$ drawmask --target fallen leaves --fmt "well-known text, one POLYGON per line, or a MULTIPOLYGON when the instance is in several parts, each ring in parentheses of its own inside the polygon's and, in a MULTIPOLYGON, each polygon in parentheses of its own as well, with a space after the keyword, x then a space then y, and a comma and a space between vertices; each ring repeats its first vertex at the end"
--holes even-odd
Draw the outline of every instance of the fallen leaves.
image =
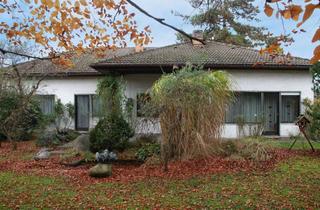
POLYGON ((0 161, 0 170, 5 171, 11 171, 22 174, 32 174, 41 176, 58 177, 63 177, 68 179, 70 183, 81 186, 94 183, 109 182, 123 182, 121 183, 133 182, 147 179, 151 177, 156 177, 164 179, 187 179, 196 176, 204 176, 219 173, 231 173, 270 170, 279 162, 295 155, 295 152, 291 152, 287 150, 275 150, 271 151, 273 158, 268 161, 258 163, 248 160, 235 160, 214 156, 204 159, 197 159, 185 161, 178 161, 169 163, 169 172, 164 172, 160 166, 147 166, 129 163, 115 163, 113 166, 113 172, 112 177, 100 179, 95 179, 88 176, 88 171, 92 164, 85 165, 74 168, 61 165, 59 157, 55 157, 48 160, 39 161, 35 161, 32 159, 24 160, 19 157, 19 154, 31 153, 35 154, 36 148, 35 146, 28 142, 27 145, 22 145, 26 143, 20 143, 16 152, 12 152, 10 144, 4 143, 2 148, 0 148, 0 153, 9 158, 4 161, 0 161))

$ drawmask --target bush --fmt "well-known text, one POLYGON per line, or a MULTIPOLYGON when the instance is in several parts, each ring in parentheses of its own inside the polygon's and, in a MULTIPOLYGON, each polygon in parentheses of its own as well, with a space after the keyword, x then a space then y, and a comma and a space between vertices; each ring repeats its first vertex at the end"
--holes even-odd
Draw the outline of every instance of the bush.
POLYGON ((166 169, 167 164, 170 159, 186 159, 200 156, 206 156, 209 152, 209 145, 215 140, 220 138, 221 134, 221 126, 223 125, 225 117, 225 111, 232 98, 233 94, 231 90, 231 81, 228 74, 222 71, 207 71, 200 67, 195 67, 191 65, 187 65, 178 71, 168 74, 164 74, 153 86, 151 90, 151 101, 156 109, 160 111, 159 115, 163 140, 162 143, 163 152, 162 157, 166 169))
POLYGON ((222 153, 221 155, 225 156, 227 157, 232 155, 238 153, 238 149, 236 143, 232 140, 228 140, 221 142, 221 144, 220 145, 222 153))
POLYGON ((0 141, 3 141, 7 139, 7 138, 4 134, 0 133, 0 141))
POLYGON ((137 137, 131 144, 132 147, 136 148, 140 148, 145 145, 148 144, 153 144, 158 143, 159 139, 158 141, 158 137, 157 135, 149 134, 142 134, 144 135, 137 136, 137 137))
POLYGON ((311 122, 309 127, 308 128, 308 133, 311 139, 315 140, 316 141, 320 141, 320 98, 316 98, 313 103, 311 101, 307 100, 304 101, 304 105, 305 105, 307 109, 306 110, 307 117, 309 118, 311 122))
POLYGON ((54 146, 61 144, 61 142, 58 137, 56 131, 43 131, 38 137, 36 141, 36 145, 41 147, 54 146))
POLYGON ((66 132, 62 134, 63 133, 59 133, 55 130, 51 130, 53 131, 47 130, 41 131, 41 133, 39 134, 36 142, 37 146, 43 146, 41 147, 48 146, 55 146, 72 141, 77 138, 80 134, 79 132, 72 130, 68 129, 70 130, 66 130, 66 132))
MULTIPOLYGON (((12 137, 16 140, 30 140, 34 131, 40 126, 43 120, 43 116, 40 109, 39 105, 36 100, 31 100, 27 107, 17 120, 14 128, 12 128, 14 132, 12 137)), ((13 112, 17 109, 20 104, 20 96, 16 93, 12 91, 8 91, 7 93, 2 93, 0 104, 0 123, 4 122, 10 115, 13 112)), ((12 123, 10 124, 0 126, 1 127, 5 127, 10 128, 12 123)), ((3 132, 3 137, 6 134, 3 132)))
POLYGON ((160 155, 160 145, 155 143, 147 143, 138 150, 136 154, 136 158, 141 161, 145 161, 146 159, 155 155, 158 156, 160 155))
POLYGON ((129 139, 134 135, 134 131, 121 115, 112 114, 100 120, 94 129, 90 133, 90 150, 93 152, 98 152, 107 149, 110 151, 116 150, 119 151, 123 151, 128 145, 129 139))

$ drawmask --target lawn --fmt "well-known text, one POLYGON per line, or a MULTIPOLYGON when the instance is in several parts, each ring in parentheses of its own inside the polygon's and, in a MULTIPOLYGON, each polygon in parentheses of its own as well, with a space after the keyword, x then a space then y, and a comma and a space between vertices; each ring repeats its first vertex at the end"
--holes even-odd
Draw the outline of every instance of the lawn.
MULTIPOLYGON (((53 176, 35 173, 32 168, 26 172, 20 173, 19 171, 0 168, 0 209, 88 209, 147 208, 161 208, 165 209, 172 208, 178 209, 213 208, 250 208, 254 209, 261 208, 294 208, 315 209, 320 208, 320 153, 299 152, 293 151, 294 155, 282 160, 269 170, 257 170, 237 172, 214 172, 204 175, 197 175, 186 178, 171 178, 151 177, 140 180, 126 182, 116 181, 106 181, 82 183, 71 182, 66 176, 53 176)), ((28 158, 33 150, 28 150, 24 152, 14 152, 15 158, 28 163, 28 158)), ((281 148, 290 143, 280 143, 277 141, 269 143, 281 148)), ((0 163, 5 160, 4 156, 0 154, 0 163)), ((316 148, 320 146, 315 143, 316 148)), ((21 151, 27 148, 20 148, 21 151)))

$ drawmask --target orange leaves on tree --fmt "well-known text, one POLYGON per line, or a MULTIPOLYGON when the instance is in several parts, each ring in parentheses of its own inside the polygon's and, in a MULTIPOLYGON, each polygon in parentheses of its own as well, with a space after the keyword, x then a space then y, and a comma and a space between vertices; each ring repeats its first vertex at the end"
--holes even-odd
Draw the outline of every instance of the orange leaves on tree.
POLYGON ((272 56, 274 55, 278 55, 282 54, 283 51, 280 44, 277 42, 274 43, 265 48, 260 50, 260 54, 263 55, 261 54, 267 53, 272 56))
MULTIPOLYGON (((297 25, 298 28, 308 20, 314 14, 315 10, 320 9, 320 2, 316 3, 309 3, 313 1, 309 0, 305 0, 304 3, 294 4, 292 4, 292 1, 278 0, 267 0, 268 3, 279 2, 281 2, 281 4, 276 3, 278 8, 277 17, 280 15, 285 19, 290 19, 296 21, 298 21, 302 13, 303 15, 301 20, 297 25), (281 10, 280 6, 284 7, 281 10)), ((319 46, 314 50, 314 54, 311 60, 311 63, 315 63, 319 61, 320 59, 320 46, 319 46)), ((315 33, 312 39, 312 43, 319 41, 320 41, 320 29, 318 28, 315 33)), ((271 7, 266 3, 265 6, 265 14, 270 17, 273 13, 273 8, 271 7)), ((269 47, 262 51, 262 53, 265 52, 271 53, 269 52, 277 51, 274 46, 269 47)), ((293 35, 294 34, 298 33, 298 29, 296 29, 292 30, 293 35)), ((307 32, 303 29, 300 29, 300 32, 307 32)), ((280 42, 286 42, 286 40, 280 40, 280 42)), ((284 24, 283 27, 285 27, 284 24)))
POLYGON ((314 55, 311 59, 311 63, 313 63, 313 64, 318 62, 320 59, 320 45, 316 47, 314 51, 314 55))
MULTIPOLYGON (((99 50, 99 54, 108 50, 106 49, 113 49, 117 47, 127 47, 127 40, 131 39, 134 43, 142 45, 150 43, 151 40, 149 27, 139 29, 134 18, 134 13, 129 13, 126 1, 102 0, 80 0, 70 1, 48 0, 25 0, 23 1, 16 1, 8 2, 4 8, 0 7, 0 13, 5 13, 15 21, 6 23, 0 23, 0 34, 5 34, 9 41, 13 43, 22 38, 35 41, 50 53, 55 55, 63 52, 64 54, 76 52, 78 54, 89 48, 93 50, 99 50)), ((68 60, 70 58, 65 56, 63 59, 55 59, 55 63, 71 66, 68 60)))
POLYGON ((265 14, 269 17, 271 17, 273 13, 273 9, 269 4, 265 4, 264 11, 265 14))
POLYGON ((312 4, 308 4, 307 6, 306 4, 305 10, 302 21, 300 23, 299 22, 297 26, 299 27, 312 16, 313 13, 316 8, 320 9, 320 5, 312 4))
POLYGON ((320 29, 319 27, 313 37, 312 42, 320 41, 320 29))
POLYGON ((298 21, 299 19, 300 14, 303 12, 303 8, 302 10, 301 6, 297 5, 291 5, 287 6, 285 10, 280 11, 280 14, 286 19, 293 19, 294 21, 298 21))

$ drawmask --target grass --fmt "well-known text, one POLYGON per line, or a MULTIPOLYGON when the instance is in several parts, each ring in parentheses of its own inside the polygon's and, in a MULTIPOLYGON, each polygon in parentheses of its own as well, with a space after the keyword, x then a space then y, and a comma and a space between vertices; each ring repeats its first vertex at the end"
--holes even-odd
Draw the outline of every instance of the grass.
MULTIPOLYGON (((181 209, 190 208, 216 208, 249 209, 266 208, 270 209, 277 208, 316 209, 320 208, 320 157, 302 156, 297 156, 277 165, 273 171, 261 172, 222 174, 216 174, 206 177, 199 176, 184 180, 171 180, 151 178, 143 181, 128 183, 103 183, 79 186, 74 183, 67 182, 62 178, 54 178, 36 176, 31 173, 23 175, 5 171, 0 171, 0 210, 6 209, 98 209, 103 207, 114 209, 120 208, 139 209, 162 208, 177 208, 181 209)), ((285 147, 291 144, 287 143, 268 142, 277 147, 285 147)))
POLYGON ((28 175, 21 176, 11 172, 0 172, 0 209, 15 208, 28 209, 33 206, 40 209, 47 208, 63 208, 67 207, 81 209, 105 207, 112 208, 150 208, 154 207, 171 208, 256 208, 264 207, 271 208, 285 207, 290 208, 320 208, 320 166, 319 159, 308 157, 299 157, 281 164, 273 171, 265 173, 255 173, 247 174, 243 173, 229 174, 220 174, 209 177, 196 177, 186 180, 167 180, 153 179, 132 183, 125 184, 117 183, 107 183, 85 186, 80 189, 65 182, 61 179, 58 179, 28 175))
MULTIPOLYGON (((253 138, 249 137, 243 140, 246 141, 257 141, 269 146, 272 147, 276 148, 289 149, 295 139, 297 140, 292 149, 295 150, 311 150, 311 148, 308 142, 305 138, 298 136, 297 137, 293 137, 289 139, 288 138, 284 139, 275 139, 275 140, 263 137, 253 138)), ((320 141, 311 141, 312 145, 313 145, 314 149, 320 149, 320 141)))

